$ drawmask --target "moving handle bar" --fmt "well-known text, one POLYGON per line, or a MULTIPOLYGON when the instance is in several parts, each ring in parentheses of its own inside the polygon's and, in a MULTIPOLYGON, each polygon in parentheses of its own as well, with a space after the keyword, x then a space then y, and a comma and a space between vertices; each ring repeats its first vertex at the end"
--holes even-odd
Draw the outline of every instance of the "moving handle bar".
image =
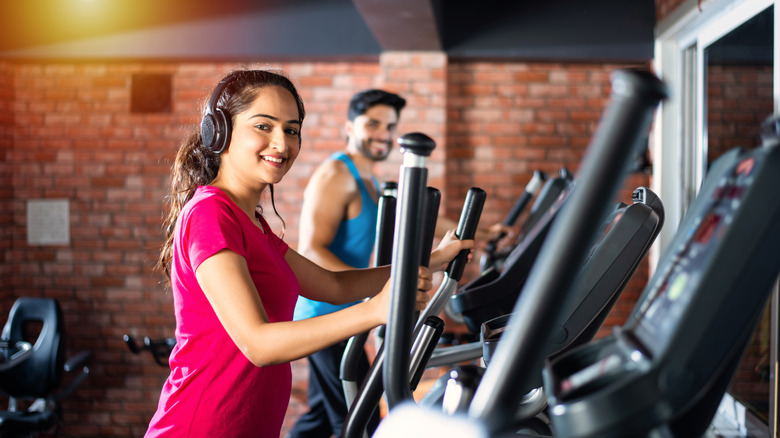
POLYGON ((389 265, 392 260, 392 241, 395 225, 395 219, 397 200, 397 183, 393 182, 385 182, 383 185, 383 192, 378 201, 378 219, 376 231, 376 240, 373 257, 375 266, 380 266, 389 265))
MULTIPOLYGON (((444 309, 450 298, 455 292, 462 277, 468 258, 469 250, 464 250, 448 265, 441 284, 418 319, 413 331, 413 336, 416 340, 421 329, 430 324, 430 318, 439 315, 444 309)), ((477 343, 435 349, 431 347, 425 361, 418 364, 413 361, 414 376, 412 380, 414 388, 425 368, 451 364, 480 357, 482 353, 482 347, 477 343)), ((472 187, 467 194, 455 234, 460 239, 473 239, 476 233, 477 226, 486 200, 486 192, 481 189, 472 187)))
POLYGON ((436 144, 430 137, 420 133, 412 133, 401 136, 398 140, 403 156, 403 164, 399 175, 398 206, 393 244, 393 254, 390 278, 391 299, 384 344, 386 358, 390 364, 398 363, 400 370, 395 373, 389 373, 384 369, 383 378, 390 407, 401 400, 411 398, 411 391, 409 387, 409 354, 412 343, 412 321, 416 300, 418 271, 421 261, 422 218, 424 210, 423 202, 427 181, 426 157, 430 156, 436 144))
MULTIPOLYGON (((538 170, 534 172, 531 179, 527 184, 522 194, 517 200, 508 214, 502 223, 505 226, 513 226, 530 201, 540 188, 546 179, 546 174, 538 170)), ((483 271, 490 267, 493 263, 499 242, 506 234, 502 232, 501 234, 489 242, 480 260, 480 270, 483 271)))
MULTIPOLYGON (((412 335, 416 336, 428 316, 436 316, 442 312, 450 297, 456 289, 461 279, 468 261, 469 250, 463 250, 450 263, 445 271, 444 279, 434 295, 418 319, 412 335)), ((467 194, 455 234, 458 239, 473 239, 476 233, 477 226, 486 200, 486 192, 481 189, 472 187, 467 194)))
MULTIPOLYGON (((385 349, 388 344, 387 338, 385 343, 378 353, 345 419, 342 438, 355 438, 363 436, 369 417, 380 401, 383 391, 383 374, 385 358, 385 349)), ((411 319, 413 304, 407 311, 407 320, 401 322, 407 326, 408 337, 413 332, 420 332, 419 337, 430 337, 427 330, 420 330, 424 321, 434 319, 433 325, 437 325, 435 316, 436 308, 441 309, 457 286, 468 258, 469 251, 462 251, 448 266, 441 285, 418 320, 417 328, 412 328, 411 319)), ((483 190, 473 187, 467 195, 455 235, 461 239, 473 239, 486 197, 483 190)), ((398 142, 402 145, 405 154, 410 154, 409 148, 415 142, 423 141, 427 138, 430 143, 428 147, 433 148, 433 141, 422 134, 409 134, 400 138, 398 142)), ((400 263, 410 263, 414 270, 407 268, 414 276, 413 289, 416 293, 417 263, 401 260, 400 263)), ((406 355, 402 359, 408 370, 410 362, 410 348, 406 346, 406 355)), ((401 224, 410 219, 407 215, 398 212, 396 222, 401 224)), ((416 343, 422 349, 429 350, 430 342, 421 341, 416 343)), ((401 181, 405 180, 407 159, 405 155, 401 181)), ((412 379, 406 376, 406 390, 410 393, 409 386, 412 379)), ((416 378, 421 371, 419 367, 417 371, 412 370, 411 374, 416 378)), ((399 205, 403 202, 404 192, 400 190, 399 205)), ((420 353, 412 352, 411 356, 420 357, 420 353)), ((392 322, 388 327, 388 334, 392 329, 392 322)), ((421 221, 417 220, 407 224, 412 225, 421 221)), ((420 182, 418 177, 416 184, 425 184, 420 182)), ((396 229, 396 236, 400 235, 396 229)), ((420 367, 425 367, 423 362, 420 367)))
MULTIPOLYGON (((350 338, 346 346, 340 366, 340 376, 347 406, 352 406, 359 393, 358 384, 361 377, 359 370, 359 364, 369 332, 365 332, 350 338)), ((396 194, 387 194, 380 199, 378 206, 377 242, 375 246, 375 266, 389 265, 392 258, 392 237, 394 229, 396 210, 396 194)), ((421 226, 422 239, 420 265, 428 266, 430 259, 430 254, 441 197, 439 190, 428 186, 423 205, 424 211, 421 226)), ((357 413, 351 412, 350 417, 352 422, 365 428, 374 410, 368 407, 371 403, 360 403, 364 410, 357 413)), ((381 347, 377 353, 377 358, 371 369, 379 372, 377 379, 379 383, 377 387, 376 404, 382 393, 381 378, 381 367, 383 352, 381 347)), ((421 356, 430 352, 417 352, 417 362, 427 361, 427 356, 421 356)), ((432 322, 432 327, 439 328, 437 338, 441 335, 443 325, 432 322)), ((358 430, 359 426, 353 426, 354 430, 358 430)), ((352 432, 357 436, 359 432, 352 432)), ((373 396, 367 398, 373 400, 373 396)))
MULTIPOLYGON (((397 183, 393 182, 386 182, 383 187, 383 192, 378 201, 378 217, 376 229, 376 241, 373 256, 373 262, 374 266, 390 265, 392 258, 392 240, 395 224, 397 183)), ((343 354, 340 366, 340 378, 345 396, 346 406, 350 407, 357 395, 360 375, 358 371, 360 360, 364 353, 364 347, 369 335, 370 331, 365 332, 351 337, 348 341, 343 354)))
MULTIPOLYGON (((412 335, 417 330, 412 326, 419 260, 415 257, 420 255, 417 245, 419 240, 416 224, 420 215, 420 193, 426 182, 427 174, 425 159, 435 147, 435 142, 423 134, 415 133, 399 137, 398 142, 404 155, 404 162, 399 180, 399 201, 400 209, 397 214, 391 275, 391 289, 392 293, 389 316, 384 344, 388 366, 383 369, 383 379, 388 405, 391 409, 402 401, 413 399, 410 388, 409 366, 412 335)), ((447 270, 454 278, 460 278, 465 268, 469 251, 464 250, 452 261, 447 270)), ((463 216, 480 216, 484 202, 484 190, 474 189, 481 192, 481 205, 477 208, 466 207, 467 212, 463 216)), ((423 314, 422 321, 426 321, 433 317, 434 306, 430 306, 430 311, 423 314)), ((469 226, 472 237, 476 227, 476 221, 469 226)), ((479 196, 473 195, 471 201, 479 196)))
MULTIPOLYGON (((391 301, 387 327, 391 327, 400 324, 398 312, 392 309, 407 309, 410 315, 414 311, 417 287, 417 273, 421 260, 421 251, 420 242, 422 235, 421 227, 427 178, 427 170, 425 166, 425 157, 429 156, 435 146, 435 142, 426 135, 419 133, 411 133, 398 138, 404 156, 399 178, 397 207, 394 233, 390 282, 391 292, 391 301), (407 260, 400 264, 399 260, 407 260), (398 237, 406 235, 404 239, 398 237)), ((381 385, 369 383, 382 373, 388 342, 395 344, 390 350, 397 354, 397 350, 405 348, 408 359, 411 345, 411 323, 404 327, 399 327, 402 335, 386 336, 382 348, 377 354, 361 389, 353 402, 343 426, 342 436, 355 438, 363 436, 367 422, 382 394, 381 385)), ((408 368, 402 372, 408 386, 408 368)), ((411 393, 407 386, 406 391, 411 393)))
MULTIPOLYGON (((368 338, 370 331, 366 331, 349 339, 345 348, 340 366, 340 376, 347 406, 351 406, 358 393, 359 365, 360 359, 364 352, 364 346, 368 338)), ((377 242, 375 250, 375 266, 389 265, 393 253, 384 247, 392 247, 392 234, 394 230, 396 199, 394 195, 387 195, 381 197, 378 205, 377 242)), ((425 196, 422 234, 421 265, 428 266, 429 264, 435 230, 436 221, 441 199, 441 192, 437 189, 428 186, 425 196)))

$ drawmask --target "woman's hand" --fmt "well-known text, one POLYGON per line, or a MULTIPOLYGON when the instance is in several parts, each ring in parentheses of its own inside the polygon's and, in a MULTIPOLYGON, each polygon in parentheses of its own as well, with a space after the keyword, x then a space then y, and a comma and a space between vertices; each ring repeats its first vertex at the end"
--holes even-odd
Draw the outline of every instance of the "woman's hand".
POLYGON ((416 311, 423 311, 431 297, 427 293, 433 288, 432 274, 431 269, 420 265, 418 272, 418 288, 416 298, 416 311))
MULTIPOLYGON (((421 265, 418 271, 417 291, 415 308, 419 311, 424 310, 430 298, 427 292, 433 288, 433 278, 431 270, 421 265)), ((381 291, 368 302, 375 304, 373 305, 376 312, 376 316, 382 321, 381 324, 385 324, 389 315, 390 299, 391 294, 390 279, 388 279, 381 291)))
POLYGON ((461 250, 473 249, 475 244, 474 240, 460 240, 456 238, 454 229, 452 229, 447 231, 445 235, 435 250, 431 253, 430 264, 430 268, 435 272, 444 270, 447 266, 447 264, 455 258, 461 250))

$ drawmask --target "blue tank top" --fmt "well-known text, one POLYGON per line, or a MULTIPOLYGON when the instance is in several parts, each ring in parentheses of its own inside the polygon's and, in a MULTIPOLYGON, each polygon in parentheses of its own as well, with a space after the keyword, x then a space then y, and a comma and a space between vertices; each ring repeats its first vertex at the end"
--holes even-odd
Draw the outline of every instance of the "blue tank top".
MULTIPOLYGON (((377 217, 377 204, 370 195, 351 158, 343 152, 336 152, 329 158, 344 162, 355 180, 360 190, 362 206, 360 213, 357 217, 342 221, 332 242, 328 248, 345 263, 356 268, 367 268, 369 264, 375 241, 377 217)), ((326 314, 348 307, 357 303, 337 305, 312 300, 299 296, 295 310, 294 320, 298 320, 326 314)), ((379 186, 377 180, 372 177, 375 188, 379 194, 379 186)))

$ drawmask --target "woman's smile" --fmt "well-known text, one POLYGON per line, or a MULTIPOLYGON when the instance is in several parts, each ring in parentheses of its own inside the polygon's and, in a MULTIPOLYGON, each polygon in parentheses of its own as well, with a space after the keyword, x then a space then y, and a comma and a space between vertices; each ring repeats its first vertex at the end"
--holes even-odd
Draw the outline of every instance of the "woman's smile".
POLYGON ((260 157, 263 163, 272 167, 275 169, 284 169, 287 159, 283 157, 275 155, 261 155, 260 157))

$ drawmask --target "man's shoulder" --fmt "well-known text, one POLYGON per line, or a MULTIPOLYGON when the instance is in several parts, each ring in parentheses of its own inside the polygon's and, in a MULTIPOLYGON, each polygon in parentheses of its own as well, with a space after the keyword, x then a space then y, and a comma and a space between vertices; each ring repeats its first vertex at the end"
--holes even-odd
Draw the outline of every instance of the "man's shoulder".
POLYGON ((337 188, 341 191, 346 191, 357 190, 355 179, 346 163, 342 161, 333 159, 329 159, 320 164, 315 170, 309 181, 308 188, 314 186, 329 190, 337 188))
POLYGON ((315 170, 313 177, 338 180, 342 179, 346 180, 354 178, 347 164, 341 160, 333 159, 328 159, 319 165, 315 170))
POLYGON ((330 158, 324 161, 318 166, 318 170, 321 169, 333 172, 340 172, 349 173, 349 169, 346 162, 338 159, 330 158))

